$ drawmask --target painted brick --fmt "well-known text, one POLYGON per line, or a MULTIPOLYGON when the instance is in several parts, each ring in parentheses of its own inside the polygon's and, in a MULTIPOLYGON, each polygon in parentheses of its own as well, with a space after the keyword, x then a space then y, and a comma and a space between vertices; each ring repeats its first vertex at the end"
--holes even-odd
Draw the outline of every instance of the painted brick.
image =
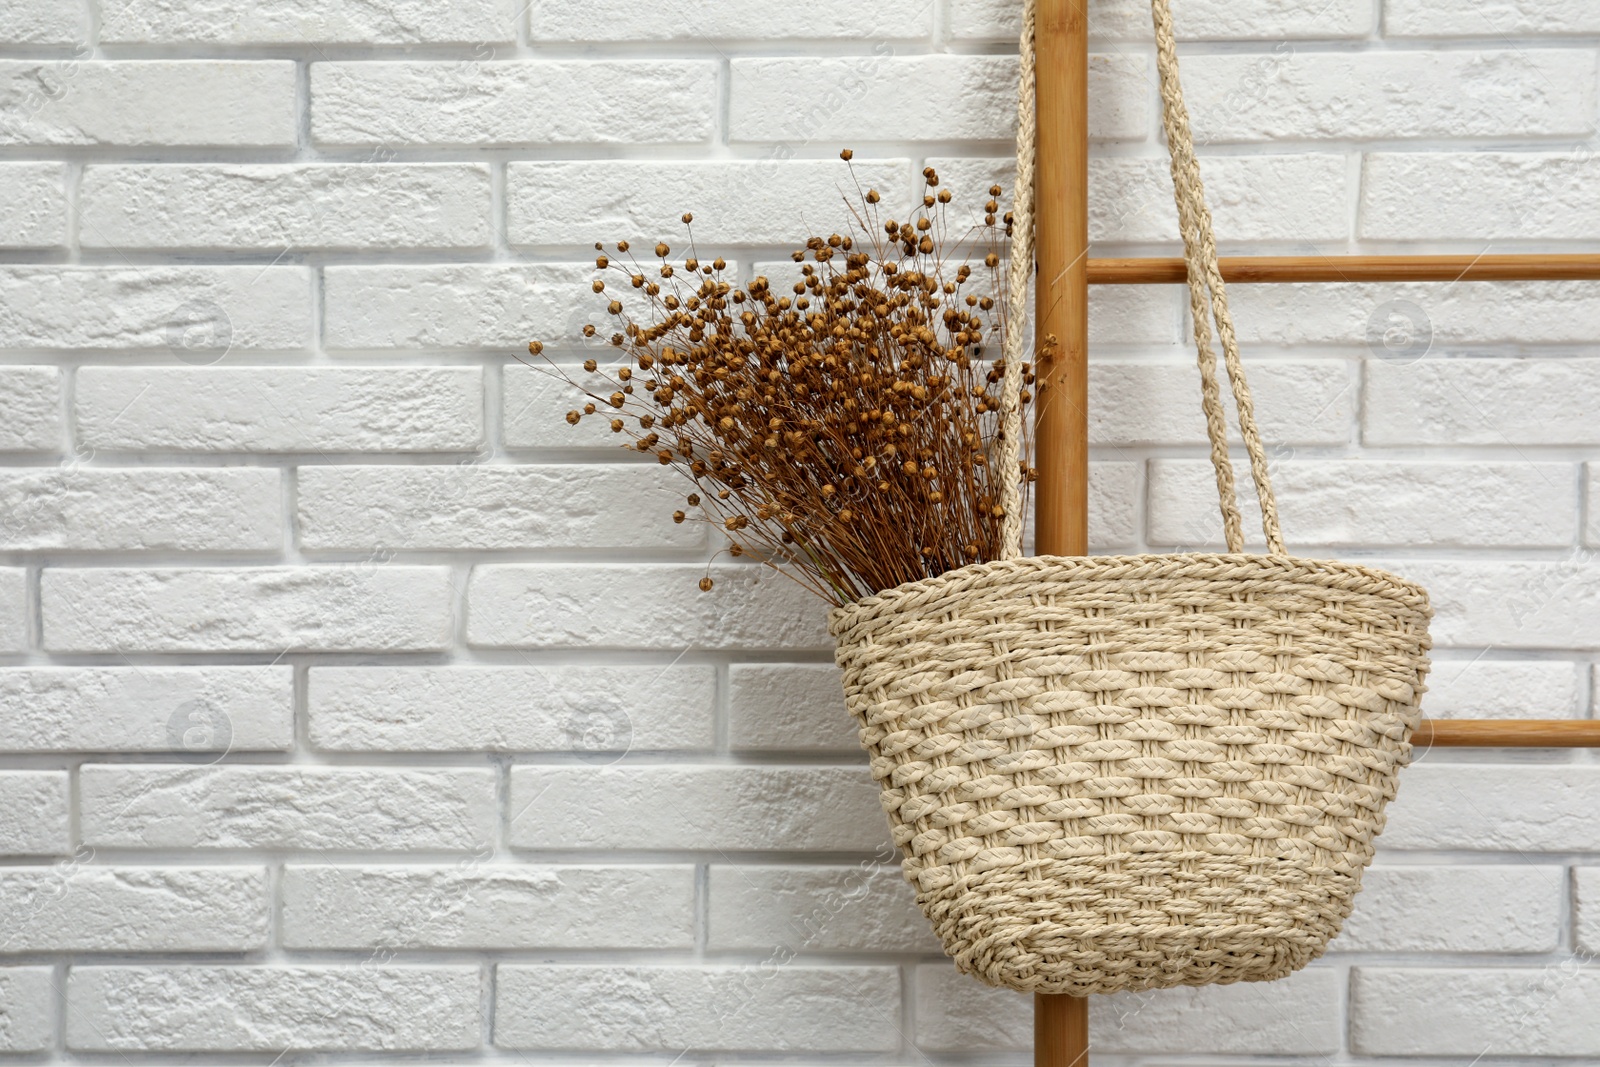
POLYGON ((311 134, 318 144, 380 145, 423 144, 469 145, 703 143, 713 134, 718 77, 716 65, 708 60, 651 60, 496 62, 359 61, 314 63, 311 67, 311 134))
POLYGON ((1363 403, 1363 441, 1369 445, 1600 445, 1600 421, 1592 417, 1600 404, 1600 359, 1482 359, 1424 359, 1408 364, 1377 360, 1368 361, 1363 403))
POLYGON ((1182 318, 1177 287, 1134 285, 1100 285, 1090 289, 1089 334, 1091 344, 1098 346, 1113 344, 1159 345, 1180 343, 1184 340, 1179 328, 1182 318))
POLYGON ((831 664, 736 664, 730 669, 729 714, 729 743, 734 749, 759 750, 811 750, 856 753, 860 751, 856 726, 845 705, 839 671, 831 664))
POLYGON ((455 867, 290 865, 284 870, 282 927, 285 946, 298 949, 431 948, 466 949, 691 949, 694 943, 694 870, 691 866, 537 867, 470 862, 455 867))
POLYGON ((915 902, 915 890, 902 878, 897 854, 886 850, 882 856, 850 867, 712 865, 708 892, 710 903, 708 947, 714 950, 805 952, 871 952, 939 954, 941 945, 915 902))
POLYGON ((1183 83, 1198 143, 1316 140, 1577 136, 1594 132, 1596 58, 1591 51, 1503 48, 1463 51, 1298 52, 1282 43, 1271 52, 1189 56, 1183 60, 1183 83))
MULTIPOLYGON (((1295 544, 1305 546, 1507 547, 1556 547, 1573 544, 1578 524, 1572 465, 1563 463, 1509 462, 1408 462, 1356 459, 1347 461, 1280 461, 1271 464, 1271 475, 1282 524, 1295 544)), ((1214 469, 1209 460, 1152 460, 1148 498, 1150 543, 1162 545, 1218 545, 1222 543, 1214 469)), ((1247 544, 1264 545, 1248 462, 1235 463, 1235 477, 1247 515, 1245 520, 1247 544)))
POLYGON ((67 239, 67 201, 64 183, 65 167, 55 163, 0 163, 0 249, 43 249, 64 247, 67 239))
POLYGON ((1090 544, 1095 552, 1104 552, 1115 548, 1133 546, 1139 539, 1140 468, 1138 463, 1097 461, 1091 464, 1089 483, 1089 510, 1088 523, 1090 544))
POLYGON ((100 30, 100 41, 133 44, 283 44, 309 46, 333 44, 508 43, 515 40, 517 6, 510 0, 463 0, 443 6, 420 0, 329 0, 313 5, 260 5, 248 0, 216 0, 201 6, 182 0, 142 0, 135 4, 107 8, 100 30))
POLYGON ((1434 656, 1432 670, 1427 680, 1426 715, 1437 718, 1490 718, 1525 719, 1582 718, 1589 673, 1588 665, 1556 660, 1491 660, 1475 654, 1457 658, 1434 656))
POLYGON ((293 744, 293 675, 291 666, 222 667, 119 666, 115 667, 0 667, 0 752, 171 752, 287 751, 293 744))
POLYGON ((477 448, 483 440, 482 372, 478 367, 85 367, 77 374, 77 418, 80 440, 94 449, 202 452, 385 452, 465 451, 477 448))
POLYGON ((1585 497, 1588 502, 1584 538, 1585 545, 1600 546, 1600 463, 1591 462, 1585 465, 1586 486, 1585 497))
POLYGON ((1586 558, 1574 562, 1460 561, 1390 560, 1377 563, 1428 588, 1435 614, 1431 629, 1435 645, 1447 647, 1518 649, 1600 649, 1600 565, 1586 558))
POLYGON ((1588 34, 1600 32, 1600 11, 1582 0, 1503 0, 1489 6, 1469 0, 1385 0, 1383 32, 1388 37, 1464 37, 1479 36, 1494 37, 1551 34, 1588 34))
POLYGON ((622 752, 709 749, 714 741, 715 672, 710 666, 590 666, 539 664, 523 666, 420 667, 313 667, 309 674, 308 714, 311 743, 322 749, 360 751, 574 751, 611 763, 622 752))
POLYGON ((29 644, 28 625, 28 597, 26 575, 21 568, 0 568, 0 652, 18 652, 26 650, 29 644))
POLYGON ((510 775, 509 832, 512 846, 533 849, 713 849, 721 851, 819 850, 828 851, 876 851, 885 847, 889 837, 873 781, 864 767, 771 766, 620 766, 612 767, 514 767, 510 775))
POLYGON ((705 523, 673 523, 672 513, 683 506, 683 477, 652 462, 648 465, 484 466, 397 467, 317 466, 300 468, 297 477, 300 541, 306 549, 516 549, 562 547, 584 548, 691 549, 705 544, 705 523))
POLYGON ((468 587, 467 639, 472 646, 512 648, 607 647, 665 649, 816 649, 831 648, 824 601, 796 583, 762 565, 719 565, 711 568, 669 565, 534 565, 508 564, 475 567, 468 587), (715 583, 712 591, 702 594, 697 583, 709 573, 715 583))
POLYGON ((1600 226, 1600 192, 1592 181, 1593 156, 1588 150, 1557 154, 1513 153, 1374 153, 1365 157, 1358 237, 1373 240, 1566 240, 1600 226))
POLYGON ((443 649, 449 638, 452 611, 449 573, 445 568, 363 564, 350 566, 161 569, 97 568, 46 570, 41 585, 44 646, 54 652, 152 651, 171 652, 397 651, 443 649))
MULTIPOLYGON (((1347 238, 1349 226, 1344 209, 1348 179, 1342 157, 1317 154, 1294 156, 1225 157, 1204 160, 1202 166, 1217 231, 1225 241, 1333 241, 1347 238)), ((1169 170, 1165 161, 1108 157, 1092 168, 1090 180, 1090 238, 1097 242, 1175 242, 1179 238, 1169 170)))
POLYGON ((0 854, 19 855, 63 855, 71 850, 69 778, 65 772, 48 771, 0 770, 0 854))
POLYGON ((490 174, 485 164, 428 164, 406 165, 361 163, 300 165, 122 164, 86 167, 80 188, 79 215, 85 248, 210 249, 286 252, 308 249, 487 249, 490 241, 490 174))
POLYGON ((1451 849, 1529 853, 1552 851, 1585 851, 1600 848, 1600 829, 1589 816, 1600 801, 1600 767, 1568 765, 1449 764, 1422 762, 1404 771, 1397 799, 1390 805, 1382 845, 1390 849, 1451 849))
MULTIPOLYGON (((509 448, 582 449, 615 456, 625 446, 610 432, 608 423, 600 419, 585 419, 575 426, 566 423, 565 414, 579 406, 584 399, 577 387, 542 366, 515 363, 504 366, 502 374, 502 420, 503 443, 509 448)), ((566 367, 566 371, 582 378, 577 367, 566 367)))
POLYGON ((267 551, 281 548, 283 517, 279 471, 259 468, 203 469, 162 469, 145 467, 121 469, 79 467, 0 470, 0 551, 174 550, 179 551, 267 551))
POLYGON ((1348 283, 1247 285, 1229 290, 1241 342, 1275 345, 1347 345, 1395 364, 1413 363, 1425 353, 1445 354, 1447 345, 1495 343, 1551 343, 1588 341, 1600 327, 1600 291, 1590 282, 1461 282, 1457 283, 1373 284, 1348 283))
POLYGON ((55 1010, 56 997, 53 987, 53 973, 49 967, 0 967, 0 1051, 12 1053, 28 1053, 49 1050, 54 1046, 55 1010))
MULTIPOLYGON (((922 1053, 949 1048, 983 1048, 992 1051, 1030 1051, 1034 1046, 1034 999, 1025 993, 981 985, 946 965, 923 965, 915 969, 915 1029, 911 1036, 922 1053)), ((1090 1027, 1098 1046, 1101 1027, 1090 1027)))
MULTIPOLYGON (((782 57, 736 58, 731 61, 729 136, 733 142, 777 141, 792 144, 842 144, 855 140, 1010 141, 1015 135, 1017 61, 1014 57, 942 54, 911 56, 876 55, 865 57, 816 58, 782 57), (821 91, 796 96, 797 85, 821 86, 821 91), (904 101, 919 101, 919 107, 908 109, 904 101), (893 93, 881 91, 892 83, 893 93)), ((1143 141, 1151 122, 1148 65, 1143 55, 1102 54, 1090 57, 1090 138, 1102 141, 1143 141)))
POLYGON ((66 983, 68 1047, 85 1051, 281 1051, 285 1049, 372 1051, 409 1050, 467 1050, 479 1047, 480 972, 476 966, 291 966, 240 967, 80 966, 72 969, 66 983))
POLYGON ((1538 953, 1555 951, 1560 940, 1563 898, 1566 894, 1566 871, 1559 866, 1495 866, 1407 867, 1381 865, 1367 870, 1353 910, 1330 949, 1335 952, 1538 953))
POLYGON ((149 952, 245 951, 266 947, 268 920, 268 876, 264 867, 114 867, 59 864, 48 868, 8 867, 0 870, 0 906, 8 916, 7 930, 0 934, 0 953, 80 951, 149 952))
POLYGON ((285 61, 181 60, 32 60, 0 59, 0 94, 14 103, 0 115, 0 144, 52 146, 104 145, 137 146, 290 147, 297 140, 295 64, 285 61))
MULTIPOLYGON (((1207 1055, 1302 1055, 1336 1053, 1340 1048, 1343 975, 1329 968, 1313 968, 1276 982, 1184 987, 1092 999, 1089 1024, 1095 1047, 1103 1053, 1177 1053, 1207 1055)), ((1020 1052, 1032 1049, 1032 1003, 1028 995, 979 985, 946 962, 916 967, 916 1045, 927 1052, 977 1048, 1020 1052)))
MULTIPOLYGON (((1322 39, 1365 37, 1372 27, 1372 6, 1365 0, 1198 0, 1173 7, 1176 34, 1181 40, 1322 39)), ((948 31, 957 39, 1017 41, 1020 31, 1020 9, 1008 0, 951 0, 948 31)), ((1149 6, 1141 0, 1089 0, 1088 21, 1092 37, 1149 41, 1153 33, 1149 6)))
MULTIPOLYGON (((693 239, 706 245, 800 245, 813 230, 825 235, 852 222, 851 205, 860 210, 856 186, 879 190, 886 208, 898 211, 923 189, 920 179, 913 185, 909 160, 863 160, 849 169, 839 160, 769 160, 751 161, 547 161, 511 163, 507 169, 508 238, 515 245, 584 245, 599 241, 634 240, 653 245, 658 238, 676 247, 686 243, 682 213, 693 213, 693 239)), ((969 190, 950 210, 981 201, 978 190, 969 190)))
POLYGON ((190 362, 214 362, 230 350, 289 351, 307 348, 311 337, 311 277, 305 268, 286 266, 61 266, 0 266, 0 345, 9 348, 125 350, 165 353, 190 362))
POLYGON ((84 842, 94 848, 284 849, 401 851, 427 849, 467 851, 485 848, 493 841, 495 818, 494 774, 486 769, 351 768, 331 767, 104 765, 91 764, 81 767, 79 781, 80 823, 84 842))
POLYGON ((892 1051, 899 1048, 899 975, 890 967, 745 966, 693 967, 524 966, 501 963, 497 969, 494 1044, 500 1048, 617 1051, 681 1049, 837 1052, 848 1050, 892 1051), (643 1016, 636 1010, 640 1003, 670 1004, 672 1009, 643 1016))
POLYGON ((0 36, 6 44, 69 44, 87 41, 88 36, 88 13, 84 4, 59 0, 5 0, 0 5, 0 36))
POLYGON ((51 450, 60 446, 62 437, 61 406, 61 373, 56 368, 43 366, 0 366, 0 451, 32 451, 51 450))
POLYGON ((1587 866, 1574 869, 1574 900, 1577 947, 1584 952, 1592 954, 1600 951, 1600 868, 1587 866))
POLYGON ((1572 965, 1511 968, 1483 966, 1472 969, 1357 967, 1351 982, 1351 1045, 1357 1054, 1495 1057, 1518 1056, 1593 1056, 1600 1047, 1600 1016, 1591 1009, 1600 992, 1600 975, 1572 965))
POLYGON ((1517 718, 1540 719, 1581 717, 1580 666, 1570 662, 1538 660, 1520 661, 1498 661, 1479 658, 1456 660, 1434 657, 1424 704, 1428 716, 1438 718, 1517 718))
MULTIPOLYGON (((1164 363, 1101 360, 1090 365, 1090 442, 1095 445, 1200 445, 1207 441, 1198 372, 1192 363, 1164 363)), ((1252 368, 1250 379, 1258 423, 1266 439, 1280 455, 1283 446, 1343 444, 1351 440, 1358 396, 1351 366, 1343 361, 1266 362, 1252 368)), ((1234 424, 1229 400, 1230 427, 1234 424)))
MULTIPOLYGON (((1302 246, 1304 242, 1344 241, 1352 234, 1346 206, 1350 177, 1344 156, 1325 152, 1291 155, 1202 156, 1202 169, 1217 234, 1222 236, 1224 255, 1229 254, 1228 242, 1287 242, 1302 246)), ((1091 160, 1089 179, 1090 238, 1094 243, 1180 241, 1168 163, 1162 158, 1108 156, 1091 160)), ((997 182, 1009 190, 1014 176, 1014 161, 1001 158, 929 159, 952 189, 984 188, 997 182)))
POLYGON ((450 265, 338 266, 325 269, 325 342, 331 349, 392 350, 485 348, 523 352, 530 340, 578 339, 583 325, 602 317, 605 309, 590 290, 593 265, 576 263, 547 265, 454 264, 450 265))
POLYGON ((778 6, 754 0, 726 0, 714 5, 678 3, 640 5, 623 0, 548 0, 528 7, 533 39, 550 41, 687 40, 721 40, 755 38, 762 40, 882 40, 923 37, 931 31, 932 5, 906 5, 896 0, 822 0, 802 6, 778 6))

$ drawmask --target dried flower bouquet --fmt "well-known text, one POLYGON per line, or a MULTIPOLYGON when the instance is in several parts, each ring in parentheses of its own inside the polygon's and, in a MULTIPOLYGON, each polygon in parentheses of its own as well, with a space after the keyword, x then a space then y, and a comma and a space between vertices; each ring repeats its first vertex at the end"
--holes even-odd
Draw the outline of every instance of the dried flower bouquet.
MULTIPOLYGON (((693 485, 675 521, 711 521, 728 537, 730 554, 757 556, 836 606, 911 581, 1001 557, 1001 480, 1031 481, 1031 469, 999 470, 1001 338, 1007 326, 1001 260, 1013 217, 1001 214, 1001 187, 991 187, 980 221, 953 235, 953 196, 929 167, 922 198, 906 219, 884 218, 878 191, 856 187, 845 232, 811 237, 792 256, 800 275, 789 287, 758 276, 740 288, 721 258, 704 263, 695 256, 690 214, 689 256, 675 263, 667 243, 656 244, 653 261, 640 263, 625 240, 597 256, 593 291, 606 300, 612 328, 585 326, 583 333, 616 349, 608 360, 588 359, 581 383, 559 364, 543 361, 588 397, 566 420, 603 419, 632 448, 684 473, 693 485)), ((1032 368, 1024 363, 1023 404, 1031 400, 1032 368)))

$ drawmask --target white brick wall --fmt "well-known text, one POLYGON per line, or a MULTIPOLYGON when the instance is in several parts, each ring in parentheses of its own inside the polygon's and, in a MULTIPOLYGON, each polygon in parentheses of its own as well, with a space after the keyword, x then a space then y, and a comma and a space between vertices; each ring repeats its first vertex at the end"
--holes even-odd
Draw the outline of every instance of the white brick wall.
POLYGON ((100 40, 106 43, 168 45, 228 44, 375 44, 508 43, 516 39, 513 4, 506 0, 461 0, 446 6, 405 0, 375 5, 353 0, 334 0, 309 6, 265 6, 242 0, 196 4, 175 0, 155 0, 145 3, 103 9, 100 40))
POLYGON ((313 63, 310 67, 312 140, 319 145, 389 146, 443 144, 466 147, 554 144, 705 144, 713 132, 717 99, 718 65, 706 60, 625 61, 527 61, 482 62, 382 61, 313 63), (471 108, 438 106, 453 95, 477 101, 471 108))
POLYGON ((53 973, 48 967, 0 967, 0 1024, 0 1049, 8 1053, 38 1053, 52 1048, 54 1041, 54 991, 52 987, 53 973))
MULTIPOLYGON (((267 352, 304 350, 310 342, 312 315, 309 299, 311 272, 300 266, 130 266, 116 259, 107 266, 0 267, 0 341, 10 350, 101 350, 157 352, 166 360, 181 348, 191 361, 216 362, 209 348, 267 352), (213 324, 208 333, 188 335, 185 328, 213 324)), ((21 369, 7 368, 8 377, 21 369)))
POLYGON ((171 752, 176 741, 185 752, 286 751, 293 747, 294 673, 290 666, 175 667, 147 665, 140 667, 13 667, 0 673, 0 746, 8 753, 63 752, 171 752))
POLYGON ((1567 91, 1571 85, 1595 80, 1595 53, 1587 50, 1426 50, 1399 50, 1362 54, 1339 53, 1281 54, 1264 69, 1259 54, 1201 56, 1185 67, 1185 85, 1197 139, 1210 143, 1340 139, 1382 140, 1435 137, 1582 136, 1594 132, 1594 100, 1586 94, 1567 91))
POLYGON ((289 1045, 316 1050, 471 1050, 480 1047, 481 972, 475 965, 440 966, 286 967, 182 966, 84 966, 73 968, 66 982, 66 1046, 72 1050, 138 1052, 268 1052, 289 1045))
POLYGON ((112 146, 130 148, 209 146, 217 148, 292 148, 297 136, 296 65, 286 61, 239 61, 223 59, 97 61, 72 57, 60 60, 0 60, 0 78, 9 105, 0 117, 0 135, 7 144, 26 146, 112 146))
POLYGON ((310 742, 321 749, 361 752, 398 751, 606 752, 709 749, 714 745, 717 697, 716 671, 710 666, 591 666, 552 664, 547 666, 313 667, 308 674, 307 713, 310 742))
POLYGON ((489 246, 490 173, 486 165, 456 164, 387 165, 383 164, 285 165, 104 165, 85 167, 79 191, 80 241, 85 248, 174 250, 191 249, 282 251, 297 249, 419 249, 483 250, 489 246))
POLYGON ((98 952, 243 952, 266 947, 268 932, 268 871, 261 866, 177 867, 85 865, 74 868, 9 868, 0 872, 0 905, 13 920, 0 946, 7 953, 71 951, 98 952))
POLYGON ((745 966, 530 966, 505 963, 496 967, 496 1041, 507 1050, 559 1048, 583 1052, 647 1052, 662 1048, 697 1048, 715 1052, 736 1050, 888 1053, 900 1048, 900 978, 893 967, 787 965, 765 971, 745 966), (663 1009, 640 1018, 639 1004, 658 1004, 663 1009))
MULTIPOLYGON (((740 276, 777 269, 805 226, 837 229, 846 145, 861 179, 902 205, 930 163, 962 198, 1008 180, 1018 0, 669 0, 0 0, 0 620, 0 1056, 21 1062, 262 1063, 315 1056, 333 1067, 422 1057, 444 1064, 1026 1064, 1032 1038, 1028 999, 976 985, 945 964, 896 867, 873 784, 840 701, 821 607, 798 587, 717 552, 701 526, 672 524, 672 476, 561 420, 572 398, 519 358, 534 335, 575 360, 594 240, 674 241, 689 210, 701 252, 725 255, 740 276)), ((1444 717, 1590 718, 1600 687, 1600 285, 1552 282, 1235 287, 1233 300, 1292 547, 1376 562, 1427 581, 1439 610, 1429 714, 1444 717)), ((1600 233, 1595 3, 1575 0, 1173 0, 1218 236, 1229 253, 1593 250, 1600 233)), ((1096 999, 1095 1067, 1483 1062, 1600 1065, 1600 763, 1594 753, 1436 751, 1406 773, 1378 862, 1334 951, 1289 981, 1096 999)), ((1091 538, 1105 552, 1211 547, 1220 539, 1181 290, 1119 285, 1093 294, 1091 538)), ((1091 231, 1101 255, 1174 254, 1177 234, 1161 137, 1146 0, 1092 0, 1091 231)))
POLYGON ((283 944, 298 949, 644 949, 691 949, 695 942, 695 869, 692 865, 595 867, 549 866, 444 867, 411 863, 399 866, 290 864, 283 873, 283 944))

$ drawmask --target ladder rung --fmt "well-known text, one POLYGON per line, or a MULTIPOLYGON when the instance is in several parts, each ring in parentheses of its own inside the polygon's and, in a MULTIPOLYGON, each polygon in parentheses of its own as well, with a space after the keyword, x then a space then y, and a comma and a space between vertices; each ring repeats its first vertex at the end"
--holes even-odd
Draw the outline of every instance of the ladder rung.
MULTIPOLYGON (((1222 257, 1219 261, 1225 281, 1244 283, 1299 282, 1355 282, 1571 280, 1600 280, 1600 254, 1510 254, 1500 255, 1222 257)), ((1163 258, 1090 258, 1088 268, 1090 284, 1182 284, 1186 279, 1186 266, 1180 257, 1163 258)))
POLYGON ((1600 747, 1600 721, 1586 720, 1431 720, 1425 719, 1411 737, 1413 745, 1419 747, 1481 747, 1560 748, 1600 747))

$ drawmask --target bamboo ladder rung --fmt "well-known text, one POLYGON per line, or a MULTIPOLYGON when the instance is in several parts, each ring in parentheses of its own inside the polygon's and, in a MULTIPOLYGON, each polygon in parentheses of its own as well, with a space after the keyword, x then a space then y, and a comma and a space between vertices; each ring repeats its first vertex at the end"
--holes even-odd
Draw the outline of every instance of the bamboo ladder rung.
MULTIPOLYGON (((1240 283, 1347 282, 1422 282, 1600 280, 1600 254, 1509 254, 1501 255, 1419 255, 1222 257, 1219 262, 1225 281, 1240 283)), ((1186 281, 1186 267, 1181 257, 1150 258, 1089 258, 1087 266, 1089 284, 1180 284, 1186 281)))
POLYGON ((1437 720, 1425 719, 1411 737, 1414 748, 1441 747, 1561 748, 1600 747, 1600 721, 1588 720, 1437 720))

